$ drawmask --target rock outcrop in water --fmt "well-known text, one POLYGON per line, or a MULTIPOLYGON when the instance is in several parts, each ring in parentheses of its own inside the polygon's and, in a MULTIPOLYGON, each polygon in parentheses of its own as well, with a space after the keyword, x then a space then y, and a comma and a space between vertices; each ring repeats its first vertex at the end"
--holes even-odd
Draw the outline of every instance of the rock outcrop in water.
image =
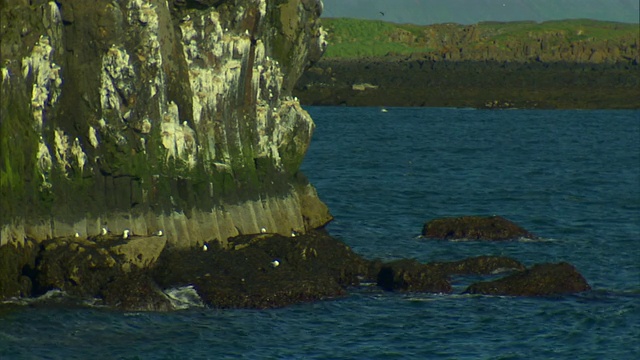
MULTIPOLYGON (((473 284, 465 291, 469 293, 532 296, 565 294, 589 290, 588 283, 569 265, 556 266, 540 265, 527 270, 520 262, 510 258, 495 256, 480 256, 457 261, 421 263, 415 260, 403 259, 384 263, 365 259, 321 229, 293 237, 271 234, 244 235, 230 238, 226 248, 217 242, 189 248, 170 247, 162 237, 127 239, 110 236, 100 236, 89 239, 65 238, 46 240, 37 245, 30 239, 22 250, 0 255, 12 261, 0 263, 3 267, 0 280, 0 300, 41 296, 53 290, 65 295, 54 299, 73 305, 91 303, 129 311, 165 311, 177 309, 184 305, 172 293, 187 288, 193 302, 216 308, 275 308, 298 303, 345 296, 351 288, 365 283, 376 284, 381 290, 405 293, 453 293, 452 278, 458 276, 493 276, 507 272, 507 277, 491 282, 473 284)), ((0 251, 7 251, 11 247, 3 246, 0 251)))
POLYGON ((464 293, 492 295, 521 296, 543 296, 558 295, 576 293, 587 291, 591 289, 584 277, 570 264, 563 262, 556 264, 538 264, 527 270, 522 272, 515 273, 504 278, 492 281, 476 283, 468 287, 464 293))
POLYGON ((0 11, 2 46, 0 98, 2 108, 0 156, 0 245, 23 242, 26 238, 42 240, 77 234, 82 238, 98 235, 103 227, 118 235, 128 228, 132 234, 146 236, 161 229, 169 245, 186 248, 207 241, 225 242, 228 237, 259 232, 262 227, 279 234, 303 233, 326 224, 332 217, 311 186, 298 170, 308 146, 315 124, 291 93, 294 84, 311 61, 318 59, 325 47, 318 19, 323 4, 317 0, 224 0, 212 1, 179 0, 73 1, 37 1, 5 0, 0 11))
POLYGON ((521 238, 534 238, 536 236, 514 223, 500 216, 468 216, 445 218, 431 220, 424 224, 422 232, 422 237, 449 240, 507 240, 521 238))

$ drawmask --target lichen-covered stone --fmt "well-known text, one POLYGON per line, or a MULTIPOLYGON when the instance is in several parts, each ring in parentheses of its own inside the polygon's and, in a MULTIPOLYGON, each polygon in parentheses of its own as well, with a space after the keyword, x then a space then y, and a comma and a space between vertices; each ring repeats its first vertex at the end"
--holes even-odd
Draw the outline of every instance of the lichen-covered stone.
POLYGON ((170 1, 157 0, 93 1, 68 0, 31 2, 8 0, 0 10, 2 24, 0 101, 2 108, 0 174, 0 245, 29 238, 39 241, 72 235, 97 236, 104 227, 120 235, 126 228, 144 237, 162 229, 168 245, 188 248, 204 241, 224 242, 234 235, 256 233, 263 227, 280 234, 303 233, 327 223, 332 217, 307 180, 297 174, 315 128, 311 119, 290 92, 302 71, 324 51, 319 20, 321 1, 284 0, 170 1))
POLYGON ((421 235, 427 238, 432 238, 450 240, 454 239, 477 240, 507 240, 521 238, 535 238, 534 235, 512 222, 500 216, 467 216, 435 219, 425 223, 421 235))
POLYGON ((123 270, 129 271, 135 268, 140 269, 150 268, 156 261, 162 252, 166 244, 166 238, 163 236, 154 236, 152 237, 137 237, 118 245, 112 246, 109 250, 118 255, 122 255, 124 257, 123 262, 123 270))

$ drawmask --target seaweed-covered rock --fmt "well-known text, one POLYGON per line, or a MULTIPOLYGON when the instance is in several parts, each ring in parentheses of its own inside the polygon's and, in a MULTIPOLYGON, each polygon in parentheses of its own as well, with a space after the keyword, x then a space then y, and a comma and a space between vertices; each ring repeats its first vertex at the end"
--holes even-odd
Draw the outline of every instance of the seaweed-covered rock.
POLYGON ((498 256, 479 256, 451 262, 438 262, 430 263, 430 265, 438 269, 448 275, 488 275, 512 270, 521 271, 526 270, 525 266, 516 260, 511 258, 498 256))
POLYGON ((275 234, 265 234, 235 237, 229 240, 229 249, 215 244, 208 244, 206 252, 202 248, 182 249, 166 249, 154 269, 154 277, 160 286, 166 288, 192 284, 207 305, 220 308, 266 308, 279 307, 295 303, 330 298, 343 295, 346 287, 359 284, 359 277, 367 276, 368 263, 343 243, 331 237, 321 230, 294 237, 286 237, 275 234))
POLYGON ((399 260, 382 264, 377 273, 377 285, 383 289, 389 291, 416 292, 445 293, 451 292, 452 288, 446 274, 442 272, 439 268, 428 264, 421 264, 417 260, 409 259, 399 260))
POLYGON ((506 240, 515 239, 523 237, 530 238, 535 238, 535 236, 526 230, 514 223, 500 216, 467 216, 435 219, 425 223, 422 232, 423 237, 450 240, 455 239, 478 240, 506 240))
POLYGON ((171 302, 149 275, 145 272, 137 270, 118 277, 107 284, 100 294, 105 305, 115 308, 128 311, 168 311, 173 309, 171 302))
POLYGON ((42 248, 38 257, 37 262, 34 289, 36 295, 55 289, 61 290, 73 296, 93 297, 114 278, 123 272, 119 262, 121 258, 110 252, 105 248, 85 239, 53 239, 42 242, 42 248))
POLYGON ((494 281, 474 283, 466 289, 465 293, 475 294, 496 295, 521 296, 544 296, 577 293, 592 289, 582 275, 571 264, 564 262, 555 264, 548 263, 536 265, 525 271, 516 273, 494 281))

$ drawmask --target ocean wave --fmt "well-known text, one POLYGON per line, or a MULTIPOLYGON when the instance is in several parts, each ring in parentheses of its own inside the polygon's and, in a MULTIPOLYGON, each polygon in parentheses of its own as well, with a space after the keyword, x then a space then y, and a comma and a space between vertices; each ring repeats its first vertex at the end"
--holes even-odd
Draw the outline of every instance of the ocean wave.
POLYGON ((96 307, 102 306, 102 300, 97 298, 80 298, 73 296, 62 290, 58 289, 52 289, 39 296, 33 297, 14 297, 3 301, 0 303, 26 306, 31 305, 60 305, 96 307))

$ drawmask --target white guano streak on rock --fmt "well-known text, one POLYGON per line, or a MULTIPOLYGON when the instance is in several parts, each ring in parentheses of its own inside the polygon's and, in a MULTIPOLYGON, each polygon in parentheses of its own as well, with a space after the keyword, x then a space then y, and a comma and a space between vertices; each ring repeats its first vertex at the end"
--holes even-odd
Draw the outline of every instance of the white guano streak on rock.
MULTIPOLYGON (((160 128, 163 147, 167 150, 166 161, 172 160, 184 162, 189 169, 196 166, 198 149, 196 136, 196 132, 185 122, 180 121, 180 112, 176 103, 168 100, 165 90, 166 75, 162 68, 163 61, 159 36, 160 21, 157 7, 149 2, 141 0, 131 0, 128 5, 129 13, 128 21, 138 33, 141 40, 141 51, 138 55, 145 57, 141 61, 141 66, 146 67, 146 74, 154 74, 152 79, 148 80, 147 86, 150 86, 150 98, 157 96, 159 98, 148 100, 158 104, 159 112, 162 116, 160 123, 160 128)), ((150 134, 153 121, 146 117, 142 122, 141 134, 150 134)), ((146 139, 142 138, 140 140, 143 148, 146 153, 146 139)), ((194 49, 188 49, 185 45, 185 52, 198 49, 196 44, 194 49)), ((167 9, 170 5, 165 2, 167 9)), ((199 119, 195 118, 196 125, 199 119)), ((202 91, 210 91, 209 88, 202 91)))
POLYGON ((327 37, 328 35, 326 31, 321 27, 320 27, 318 31, 319 31, 319 37, 318 44, 320 48, 320 51, 323 52, 325 51, 328 45, 327 37))
POLYGON ((79 140, 78 138, 75 138, 73 145, 71 147, 71 153, 75 158, 77 166, 77 168, 80 172, 82 174, 85 165, 87 161, 87 155, 84 153, 79 140))
POLYGON ((25 79, 31 73, 33 77, 31 104, 32 115, 34 120, 34 128, 38 133, 42 132, 45 107, 46 104, 53 106, 56 102, 60 92, 59 88, 62 82, 60 75, 60 67, 51 61, 53 49, 47 36, 41 36, 39 41, 35 44, 32 50, 31 56, 23 58, 22 63, 22 74, 25 79))
POLYGON ((97 132, 95 128, 90 126, 88 135, 89 141, 92 146, 97 149, 99 145, 99 142, 97 136, 97 132))
POLYGON ((266 15, 266 9, 267 3, 266 5, 266 0, 257 0, 260 14, 260 19, 264 19, 266 15))
MULTIPOLYGON (((256 61, 260 63, 260 88, 266 90, 269 94, 263 94, 267 99, 260 99, 258 103, 258 143, 257 154, 261 157, 271 157, 278 168, 282 166, 281 155, 278 149, 289 141, 296 141, 298 137, 293 136, 296 125, 301 121, 312 124, 312 120, 300 106, 297 100, 279 98, 284 78, 277 61, 268 57, 258 57, 258 54, 264 54, 264 49, 257 46, 256 51, 256 61)), ((301 137, 300 141, 304 142, 305 137, 301 137)))
MULTIPOLYGON (((45 106, 53 107, 56 103, 61 91, 62 79, 60 75, 61 68, 52 61, 54 50, 52 43, 61 40, 61 16, 58 6, 54 1, 50 1, 43 12, 43 23, 49 36, 42 35, 33 48, 30 56, 22 59, 22 74, 25 81, 30 73, 32 74, 31 107, 34 128, 38 133, 42 133, 44 124, 45 106)), ((40 135, 36 157, 37 168, 42 179, 41 190, 52 187, 48 177, 52 167, 52 160, 50 152, 42 137, 40 135)), ((8 76, 8 71, 5 77, 3 70, 3 82, 8 76)))
MULTIPOLYGON (((163 61, 158 34, 159 32, 159 17, 156 6, 147 1, 141 0, 131 0, 128 5, 128 20, 129 24, 134 25, 134 29, 140 29, 139 34, 141 41, 141 51, 138 53, 145 58, 141 60, 141 65, 148 68, 150 74, 155 74, 154 79, 149 81, 150 91, 150 97, 154 97, 157 93, 159 95, 160 113, 166 112, 166 95, 164 91, 165 86, 165 74, 162 70, 162 65, 163 61)), ((169 4, 165 2, 167 8, 169 4)))
POLYGON ((50 173, 52 166, 52 160, 51 155, 48 148, 44 142, 42 137, 40 137, 38 146, 37 161, 38 170, 42 179, 42 182, 40 190, 42 191, 46 188, 50 188, 51 184, 48 180, 48 174, 50 173))
POLYGON ((119 48, 114 44, 107 52, 103 58, 102 63, 101 83, 102 86, 100 91, 101 97, 101 104, 103 112, 109 110, 114 110, 120 118, 122 117, 121 110, 122 106, 119 93, 129 97, 133 91, 132 85, 135 80, 135 74, 132 66, 130 63, 130 57, 126 50, 119 48))
MULTIPOLYGON (((55 155, 57 163, 64 175, 68 178, 69 174, 68 171, 74 166, 81 174, 87 161, 87 156, 84 152, 78 138, 75 138, 74 142, 70 144, 68 135, 66 135, 62 129, 58 128, 54 131, 55 139, 55 155)), ((45 163, 47 155, 43 154, 45 163)), ((41 147, 41 151, 46 150, 41 147)))
POLYGON ((171 101, 166 112, 163 116, 161 127, 162 143, 167 151, 166 157, 167 163, 170 159, 179 160, 183 160, 189 168, 193 168, 196 164, 197 158, 197 153, 195 137, 195 131, 189 127, 186 122, 179 124, 179 114, 177 105, 171 101))
POLYGON ((213 10, 209 13, 197 18, 192 18, 180 24, 185 59, 189 68, 189 82, 192 92, 192 109, 195 126, 208 130, 203 135, 206 146, 203 156, 208 161, 214 162, 217 156, 221 157, 217 161, 225 161, 230 157, 226 140, 225 127, 213 122, 220 121, 214 117, 219 111, 218 97, 224 98, 234 90, 238 85, 241 69, 240 61, 233 60, 233 42, 237 38, 223 32, 218 13, 213 10), (221 139, 215 139, 214 128, 218 129, 221 133, 221 139), (216 154, 216 145, 219 141, 221 145, 222 154, 216 154), (205 61, 205 67, 198 65, 198 61, 205 61), (231 49, 227 46, 231 42, 231 49))
POLYGON ((4 84, 5 80, 9 80, 10 79, 10 75, 9 71, 6 67, 2 67, 1 69, 0 67, 0 73, 2 77, 1 84, 4 84))
POLYGON ((67 171, 70 165, 67 159, 67 154, 70 148, 69 143, 68 136, 64 132, 64 131, 58 128, 54 131, 55 139, 54 137, 55 148, 55 152, 54 152, 58 165, 65 176, 68 176, 67 171))

